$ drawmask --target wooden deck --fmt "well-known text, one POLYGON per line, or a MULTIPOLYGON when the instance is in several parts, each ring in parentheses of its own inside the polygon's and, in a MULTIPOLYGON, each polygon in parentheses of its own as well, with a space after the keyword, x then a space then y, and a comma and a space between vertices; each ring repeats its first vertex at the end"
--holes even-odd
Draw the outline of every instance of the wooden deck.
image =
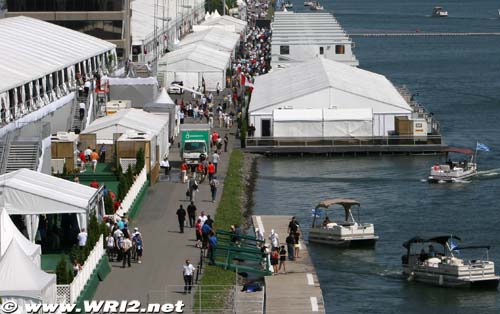
MULTIPOLYGON (((286 261, 286 270, 288 272, 265 277, 265 308, 264 313, 268 314, 293 313, 325 313, 322 293, 317 276, 305 243, 301 239, 300 248, 300 258, 295 261, 286 261)), ((285 243, 290 216, 266 215, 252 216, 254 228, 258 228, 263 231, 267 242, 267 238, 272 228, 279 234, 280 243, 285 243)))

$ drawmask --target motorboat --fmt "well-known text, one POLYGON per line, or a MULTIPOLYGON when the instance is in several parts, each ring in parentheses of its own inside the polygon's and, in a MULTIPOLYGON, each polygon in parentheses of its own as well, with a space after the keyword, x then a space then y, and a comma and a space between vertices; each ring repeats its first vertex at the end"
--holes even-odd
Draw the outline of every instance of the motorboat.
POLYGON ((430 170, 430 174, 427 180, 432 183, 451 182, 459 182, 474 176, 477 175, 477 165, 475 161, 475 153, 473 150, 466 148, 449 147, 445 150, 447 162, 445 163, 437 163, 432 166, 430 170), (462 161, 454 161, 448 158, 450 153, 459 154, 465 157, 460 160, 462 161))
POLYGON ((313 4, 313 2, 311 1, 305 1, 304 4, 304 6, 312 6, 313 4))
POLYGON ((289 1, 288 1, 284 3, 284 8, 289 9, 293 8, 293 4, 289 1))
POLYGON ((433 17, 448 17, 448 13, 444 8, 437 6, 438 7, 434 7, 432 14, 433 17))
POLYGON ((489 246, 457 246, 455 242, 460 241, 459 237, 447 234, 432 234, 430 235, 416 236, 407 241, 403 245, 407 251, 402 257, 403 274, 409 281, 413 281, 445 287, 452 287, 485 288, 496 289, 500 280, 500 276, 495 275, 495 267, 494 262, 488 259, 489 246), (486 250, 486 259, 468 259, 457 257, 461 255, 476 249, 482 249, 486 250), (436 250, 433 245, 438 245, 442 247, 442 251, 436 250))
POLYGON ((335 198, 321 201, 313 210, 313 220, 311 228, 309 232, 309 242, 319 243, 347 247, 353 247, 374 246, 379 237, 374 234, 374 225, 370 223, 359 223, 354 217, 352 211, 352 207, 357 207, 358 219, 359 221, 359 214, 360 204, 357 200, 349 199, 335 198), (326 214, 327 210, 334 205, 339 205, 343 207, 345 214, 345 220, 341 221, 331 221, 326 214), (320 222, 323 211, 325 214, 324 220, 320 222))
POLYGON ((317 1, 315 1, 315 3, 314 1, 310 7, 311 10, 324 10, 324 7, 317 1))

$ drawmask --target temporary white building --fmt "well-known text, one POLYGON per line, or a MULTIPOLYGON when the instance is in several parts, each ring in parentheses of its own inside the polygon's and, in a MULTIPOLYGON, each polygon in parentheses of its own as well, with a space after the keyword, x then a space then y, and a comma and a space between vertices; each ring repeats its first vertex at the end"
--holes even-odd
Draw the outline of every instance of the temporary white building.
POLYGON ((190 45, 202 43, 204 45, 221 51, 228 52, 233 56, 239 43, 240 37, 239 35, 232 32, 229 32, 219 28, 213 28, 189 34, 179 42, 179 47, 185 47, 190 45))
POLYGON ((16 302, 20 309, 26 304, 35 304, 37 303, 56 304, 56 275, 46 273, 39 268, 25 253, 17 241, 12 241, 9 246, 6 252, 0 260, 0 298, 4 303, 9 300, 16 302))
POLYGON ((25 115, 64 97, 70 93, 70 89, 75 86, 76 71, 89 78, 96 71, 100 70, 105 71, 116 64, 116 54, 115 45, 103 40, 90 36, 86 34, 37 19, 20 16, 9 18, 0 19, 0 50, 2 54, 0 61, 0 108, 6 109, 2 113, 4 122, 14 121, 25 115))
POLYGON ((359 108, 355 109, 323 109, 323 137, 369 137, 373 135, 373 116, 371 108, 359 108))
POLYGON ((243 20, 232 17, 228 15, 224 15, 224 16, 215 17, 208 20, 207 20, 200 25, 203 26, 230 26, 234 27, 234 32, 238 34, 244 34, 246 30, 247 26, 247 22, 243 21, 243 20))
POLYGON ((225 82, 226 70, 229 67, 231 58, 229 52, 219 50, 207 46, 203 43, 199 43, 191 45, 184 46, 180 49, 169 53, 160 59, 158 73, 159 76, 163 76, 163 81, 165 86, 169 86, 174 81, 182 81, 184 86, 189 87, 195 87, 202 86, 202 81, 205 80, 206 89, 212 91, 216 90, 217 83, 221 84, 222 87, 225 82))
POLYGON ((0 201, 9 215, 24 215, 29 238, 33 243, 38 229, 39 217, 40 214, 56 214, 75 213, 80 228, 87 228, 87 225, 90 212, 94 210, 96 214, 104 215, 104 209, 101 191, 90 187, 28 169, 21 169, 6 174, 0 175, 0 186, 3 192, 0 196, 0 201))
POLYGON ((96 138, 97 144, 113 144, 115 134, 124 134, 128 132, 149 133, 156 136, 159 149, 159 156, 163 156, 168 155, 169 139, 168 121, 165 120, 151 113, 146 112, 141 109, 129 109, 121 110, 115 114, 107 116, 95 120, 80 134, 95 134, 96 138))
POLYGON ((0 260, 5 254, 9 246, 13 241, 17 242, 22 249, 25 254, 32 260, 34 264, 40 267, 41 263, 41 249, 40 245, 35 244, 27 239, 18 229, 14 224, 11 219, 7 212, 4 208, 0 208, 0 260))
POLYGON ((315 58, 322 57, 347 64, 353 66, 358 66, 359 63, 352 51, 353 43, 331 13, 305 13, 283 12, 276 12, 272 26, 271 50, 272 58, 271 64, 273 68, 281 68, 289 66, 295 63, 309 60, 315 58))
MULTIPOLYGON (((290 109, 369 109, 372 113, 372 136, 386 136, 395 129, 394 122, 394 116, 411 116, 412 109, 388 79, 384 76, 323 58, 321 58, 294 65, 282 70, 273 72, 256 78, 249 108, 249 115, 250 123, 256 128, 255 137, 268 136, 274 136, 271 129, 274 108, 290 109)), ((362 113, 364 120, 368 113, 338 111, 331 114, 353 115, 362 113)), ((348 134, 350 130, 344 130, 343 133, 348 134)), ((332 119, 330 114, 327 119, 332 119)))

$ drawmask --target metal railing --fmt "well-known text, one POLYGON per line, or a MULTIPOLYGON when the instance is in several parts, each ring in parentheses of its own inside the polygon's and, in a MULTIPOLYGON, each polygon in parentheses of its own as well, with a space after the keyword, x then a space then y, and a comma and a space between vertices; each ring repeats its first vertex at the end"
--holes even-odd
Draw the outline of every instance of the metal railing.
POLYGON ((291 147, 307 147, 330 146, 398 146, 417 145, 421 146, 426 145, 442 145, 443 143, 441 135, 430 135, 426 136, 395 136, 373 137, 336 137, 332 138, 316 137, 306 137, 302 138, 294 137, 264 137, 260 138, 252 137, 246 139, 246 147, 291 147))

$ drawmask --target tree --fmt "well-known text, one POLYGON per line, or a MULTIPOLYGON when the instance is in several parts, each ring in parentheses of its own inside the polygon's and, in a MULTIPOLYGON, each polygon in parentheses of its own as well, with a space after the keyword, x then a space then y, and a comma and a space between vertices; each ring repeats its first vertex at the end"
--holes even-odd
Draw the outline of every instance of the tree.
POLYGON ((137 175, 141 172, 145 165, 145 159, 144 150, 141 148, 138 149, 136 156, 135 173, 133 173, 137 175))
POLYGON ((57 284, 69 284, 70 282, 68 276, 68 270, 66 256, 62 255, 60 260, 57 265, 56 270, 57 284))
POLYGON ((113 201, 111 197, 108 192, 108 196, 107 194, 104 199, 105 211, 106 215, 110 215, 114 214, 113 201))
POLYGON ((128 186, 131 187, 133 185, 134 181, 134 175, 132 169, 132 167, 129 163, 127 170, 125 174, 127 181, 128 186))
POLYGON ((129 189, 128 180, 127 182, 126 176, 122 174, 120 177, 118 187, 118 199, 123 200, 125 197, 129 189))

